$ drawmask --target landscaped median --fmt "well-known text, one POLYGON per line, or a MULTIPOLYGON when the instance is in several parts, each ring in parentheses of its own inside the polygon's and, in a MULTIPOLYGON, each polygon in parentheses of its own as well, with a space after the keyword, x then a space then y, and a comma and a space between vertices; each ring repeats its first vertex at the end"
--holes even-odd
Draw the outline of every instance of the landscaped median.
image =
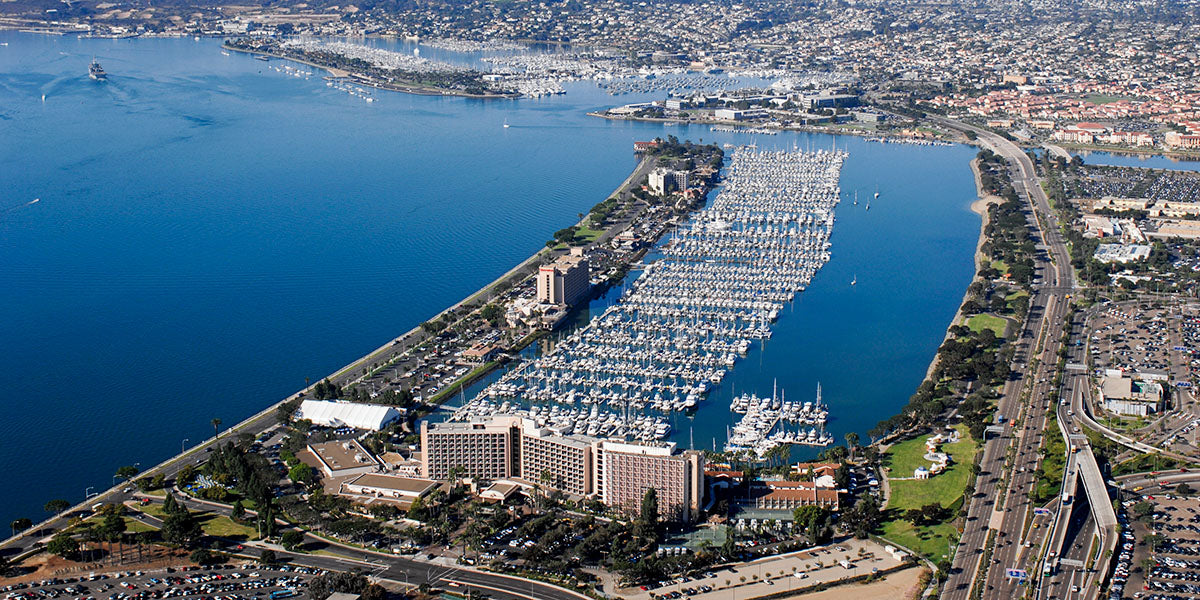
POLYGON ((959 425, 954 428, 960 433, 959 442, 942 444, 938 450, 950 456, 949 467, 943 472, 932 475, 927 479, 913 479, 913 473, 919 467, 930 467, 931 461, 926 459, 926 440, 933 434, 920 436, 897 444, 888 449, 883 458, 884 464, 888 466, 890 494, 885 513, 887 519, 882 526, 884 538, 907 547, 932 559, 945 555, 953 542, 958 536, 958 529, 955 523, 964 500, 964 494, 973 478, 972 467, 979 444, 971 438, 965 426, 959 425), (943 509, 940 515, 936 511, 922 510, 935 504, 943 509), (925 513, 921 518, 908 511, 921 511, 925 513))

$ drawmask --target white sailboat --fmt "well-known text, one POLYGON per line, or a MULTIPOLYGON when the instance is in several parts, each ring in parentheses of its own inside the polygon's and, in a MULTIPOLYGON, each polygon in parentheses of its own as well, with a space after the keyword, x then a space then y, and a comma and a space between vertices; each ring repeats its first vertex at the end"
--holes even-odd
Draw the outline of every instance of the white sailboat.
POLYGON ((508 128, 511 126, 509 124, 506 118, 503 124, 503 128, 507 129, 508 128))

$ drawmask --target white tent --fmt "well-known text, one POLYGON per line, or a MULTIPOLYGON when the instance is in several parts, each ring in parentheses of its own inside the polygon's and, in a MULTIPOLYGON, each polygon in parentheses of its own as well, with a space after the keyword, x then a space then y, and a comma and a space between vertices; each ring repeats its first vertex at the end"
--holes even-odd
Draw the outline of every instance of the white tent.
POLYGON ((309 420, 316 425, 334 427, 346 426, 360 429, 379 430, 401 417, 401 413, 393 407, 381 405, 340 401, 304 400, 295 418, 309 420))

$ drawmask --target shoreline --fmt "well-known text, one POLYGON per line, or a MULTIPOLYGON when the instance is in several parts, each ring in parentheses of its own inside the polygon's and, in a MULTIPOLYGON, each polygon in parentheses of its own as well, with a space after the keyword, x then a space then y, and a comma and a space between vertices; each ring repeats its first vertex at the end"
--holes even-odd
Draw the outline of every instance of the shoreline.
POLYGON ((951 145, 964 143, 950 138, 938 138, 930 140, 894 135, 889 132, 874 131, 863 129, 829 127, 814 125, 803 125, 783 126, 714 119, 705 119, 701 120, 689 119, 622 116, 610 115, 605 112, 589 111, 585 115, 613 121, 631 121, 688 126, 693 125, 710 127, 715 126, 771 130, 777 132, 796 132, 817 133, 831 135, 846 135, 867 138, 879 137, 886 140, 886 143, 895 143, 920 146, 951 145))
MULTIPOLYGON (((980 216, 980 227, 974 254, 974 271, 967 288, 980 277, 981 267, 983 258, 982 247, 986 239, 985 231, 990 219, 989 207, 999 201, 1000 197, 990 194, 985 194, 982 185, 978 163, 978 158, 972 158, 969 164, 976 184, 977 198, 969 206, 970 211, 980 216)), ((942 344, 950 339, 950 328, 956 326, 963 317, 962 306, 968 299, 970 295, 969 289, 964 289, 964 294, 955 313, 946 329, 942 344)), ((923 381, 929 379, 938 365, 938 356, 936 352, 928 367, 923 381)))
POLYGON ((453 90, 417 85, 408 85, 386 84, 369 79, 358 73, 324 65, 296 57, 230 46, 226 43, 222 43, 221 49, 259 56, 265 56, 273 59, 291 61, 326 71, 330 75, 325 79, 345 79, 350 80, 358 84, 381 90, 417 95, 470 98, 486 100, 513 99, 519 98, 520 94, 473 94, 453 90))

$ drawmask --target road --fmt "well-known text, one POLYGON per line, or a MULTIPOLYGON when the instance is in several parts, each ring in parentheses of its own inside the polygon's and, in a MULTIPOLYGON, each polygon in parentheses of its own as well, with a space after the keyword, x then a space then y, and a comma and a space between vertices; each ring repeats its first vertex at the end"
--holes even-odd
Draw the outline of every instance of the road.
POLYGON ((983 568, 982 597, 990 599, 1012 598, 1024 594, 1023 582, 1006 577, 1005 568, 1018 568, 1035 575, 1040 557, 1025 547, 1039 548, 1049 532, 1043 527, 1031 529, 1033 507, 1028 497, 1036 484, 1035 474, 1040 458, 1039 449, 1048 419, 1057 416, 1049 402, 1061 341, 1061 328, 1069 312, 1074 283, 1069 254, 1048 199, 1039 182, 1033 162, 1017 145, 993 133, 936 116, 931 119, 955 130, 973 131, 982 145, 1008 160, 1013 188, 1030 209, 1026 213, 1032 237, 1040 243, 1029 313, 1018 339, 1013 368, 1019 377, 1006 383, 996 411, 1014 423, 1002 435, 985 441, 975 495, 971 500, 964 529, 942 597, 950 600, 967 600, 983 568), (995 530, 995 542, 990 560, 983 564, 989 530, 995 530), (1021 401, 1027 391, 1029 402, 1021 401))
MULTIPOLYGON (((233 540, 219 540, 220 550, 254 559, 262 549, 272 548, 280 559, 289 563, 335 571, 359 570, 371 577, 399 585, 415 587, 425 584, 433 586, 460 585, 478 590, 498 600, 590 600, 587 596, 541 582, 447 565, 441 563, 385 554, 333 543, 323 538, 305 534, 304 552, 289 552, 276 545, 259 542, 240 542, 233 540)), ((199 501, 180 495, 178 500, 192 511, 207 511, 229 516, 232 511, 230 507, 213 503, 199 501)), ((132 514, 140 522, 161 529, 162 522, 154 517, 141 512, 132 514)))

